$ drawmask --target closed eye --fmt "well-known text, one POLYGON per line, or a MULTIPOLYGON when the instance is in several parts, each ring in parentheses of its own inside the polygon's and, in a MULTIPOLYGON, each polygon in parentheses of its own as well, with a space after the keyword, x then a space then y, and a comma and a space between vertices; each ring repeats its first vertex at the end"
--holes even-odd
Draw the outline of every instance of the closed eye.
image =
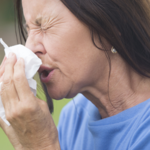
POLYGON ((29 27, 26 23, 23 25, 26 30, 29 30, 29 27))

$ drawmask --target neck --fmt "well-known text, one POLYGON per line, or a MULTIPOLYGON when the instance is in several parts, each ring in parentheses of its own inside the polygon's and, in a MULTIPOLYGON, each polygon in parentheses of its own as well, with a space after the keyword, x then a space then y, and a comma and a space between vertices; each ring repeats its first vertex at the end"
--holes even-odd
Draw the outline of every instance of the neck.
POLYGON ((125 110, 141 103, 149 98, 150 98, 150 79, 145 77, 141 76, 137 73, 123 61, 121 59, 117 61, 116 60, 111 62, 111 72, 109 80, 108 77, 109 71, 108 71, 106 76, 102 80, 102 78, 96 81, 94 85, 88 87, 88 88, 81 93, 86 97, 98 108, 100 113, 103 119, 104 118, 109 117, 117 114, 125 110))

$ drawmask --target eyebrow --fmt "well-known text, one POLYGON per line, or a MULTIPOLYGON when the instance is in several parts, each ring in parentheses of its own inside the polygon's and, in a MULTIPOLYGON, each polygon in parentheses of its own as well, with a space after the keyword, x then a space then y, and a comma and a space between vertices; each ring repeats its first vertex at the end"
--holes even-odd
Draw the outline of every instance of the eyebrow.
MULTIPOLYGON (((35 21, 34 23, 38 26, 41 26, 42 22, 43 17, 42 19, 42 17, 38 17, 35 21)), ((29 29, 29 25, 26 23, 25 22, 24 27, 29 29)))

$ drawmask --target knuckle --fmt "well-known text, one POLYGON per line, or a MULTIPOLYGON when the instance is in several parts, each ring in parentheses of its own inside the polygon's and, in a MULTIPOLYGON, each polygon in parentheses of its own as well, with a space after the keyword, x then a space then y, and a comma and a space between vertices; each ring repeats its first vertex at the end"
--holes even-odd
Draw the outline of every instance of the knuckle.
POLYGON ((12 120, 12 115, 9 114, 11 113, 6 112, 6 119, 10 122, 12 122, 13 118, 12 120))
POLYGON ((12 67, 12 59, 7 59, 6 63, 5 61, 6 66, 7 66, 11 65, 12 67))
POLYGON ((22 112, 17 109, 18 110, 13 109, 15 110, 10 111, 12 112, 6 113, 6 119, 10 122, 12 122, 23 116, 23 114, 21 113, 22 112))
POLYGON ((41 106, 45 107, 49 106, 46 104, 48 103, 42 100, 40 100, 40 102, 41 106))
POLYGON ((15 70, 17 70, 22 68, 22 64, 17 62, 14 67, 15 70))
POLYGON ((31 104, 25 104, 22 109, 21 112, 23 114, 34 114, 36 112, 36 108, 35 105, 31 104))
POLYGON ((18 113, 16 111, 12 111, 14 112, 8 113, 6 115, 6 119, 10 122, 11 122, 17 118, 18 117, 18 113))
POLYGON ((43 104, 44 106, 47 105, 47 102, 43 101, 45 100, 40 100, 42 106, 43 104))
POLYGON ((24 96, 24 100, 25 98, 26 100, 24 104, 25 105, 31 105, 31 103, 29 104, 27 103, 32 101, 31 100, 35 98, 33 92, 32 91, 28 91, 30 92, 24 96))
POLYGON ((15 82, 20 82, 22 80, 21 76, 21 72, 19 71, 15 73, 14 72, 14 77, 13 77, 15 82))
POLYGON ((28 95, 28 99, 30 102, 30 100, 35 98, 35 97, 32 91, 30 91, 30 93, 28 95))
POLYGON ((15 110, 14 110, 11 115, 11 117, 13 120, 19 117, 20 117, 20 112, 15 110))
POLYGON ((6 115, 6 119, 10 122, 11 122, 11 117, 8 115, 6 115))
POLYGON ((13 81, 12 77, 10 76, 12 75, 7 74, 9 75, 4 75, 3 82, 4 85, 11 84, 13 81))

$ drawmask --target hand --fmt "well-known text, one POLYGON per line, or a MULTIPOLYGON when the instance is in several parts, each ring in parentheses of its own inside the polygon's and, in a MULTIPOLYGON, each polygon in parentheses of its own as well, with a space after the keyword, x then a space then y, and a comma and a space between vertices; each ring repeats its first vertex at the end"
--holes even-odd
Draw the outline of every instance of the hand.
MULTIPOLYGON (((16 150, 48 150, 58 150, 60 149, 58 139, 58 135, 57 130, 50 113, 48 108, 47 103, 35 97, 31 91, 27 80, 25 76, 24 65, 23 59, 17 60, 15 55, 11 53, 11 57, 9 54, 9 58, 5 61, 3 78, 1 79, 3 83, 2 85, 1 92, 1 97, 5 110, 6 115, 6 119, 10 122, 11 126, 8 127, 0 118, 0 125, 10 140, 10 141, 16 150)), ((0 67, 0 72, 3 72, 2 69, 4 67, 0 67)))

